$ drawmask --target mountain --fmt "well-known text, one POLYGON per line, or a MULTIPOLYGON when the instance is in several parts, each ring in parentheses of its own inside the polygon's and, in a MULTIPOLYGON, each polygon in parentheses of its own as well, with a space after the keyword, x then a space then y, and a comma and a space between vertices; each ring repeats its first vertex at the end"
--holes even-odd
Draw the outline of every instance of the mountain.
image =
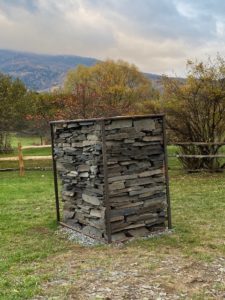
POLYGON ((20 78, 25 84, 29 89, 40 91, 49 90, 53 87, 61 85, 66 74, 68 70, 76 67, 77 65, 82 64, 89 66, 93 65, 99 60, 92 58, 84 57, 68 55, 49 55, 37 54, 7 50, 0 50, 0 72, 11 76, 15 78, 20 78))
MULTIPOLYGON (((15 78, 20 78, 25 84, 29 89, 39 91, 48 91, 55 87, 61 86, 64 78, 68 70, 76 67, 77 65, 82 64, 87 66, 91 66, 100 61, 94 58, 76 56, 72 55, 47 55, 30 53, 14 51, 10 50, 0 50, 0 72, 11 76, 15 78)), ((162 90, 161 77, 162 76, 150 73, 143 73, 146 77, 152 80, 153 86, 161 91, 162 90)))

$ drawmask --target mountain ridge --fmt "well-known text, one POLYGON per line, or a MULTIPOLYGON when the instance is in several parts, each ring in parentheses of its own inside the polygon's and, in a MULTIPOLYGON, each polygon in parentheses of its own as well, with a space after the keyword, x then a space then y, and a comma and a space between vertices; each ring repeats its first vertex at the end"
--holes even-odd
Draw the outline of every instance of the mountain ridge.
MULTIPOLYGON (((77 65, 82 64, 87 66, 91 66, 100 61, 94 58, 78 56, 74 55, 62 55, 40 54, 28 52, 17 51, 5 49, 0 49, 0 72, 22 80, 28 89, 39 91, 48 91, 57 86, 63 85, 62 84, 65 76, 69 69, 74 69, 77 65)), ((154 74, 150 73, 144 73, 146 77, 152 80, 153 86, 157 87, 159 82, 161 78, 161 75, 154 74)))

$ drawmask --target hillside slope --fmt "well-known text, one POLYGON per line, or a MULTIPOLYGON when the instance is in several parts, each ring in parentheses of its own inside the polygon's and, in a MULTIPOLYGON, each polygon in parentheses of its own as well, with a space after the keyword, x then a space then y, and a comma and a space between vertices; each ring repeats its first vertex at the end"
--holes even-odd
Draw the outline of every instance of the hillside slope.
POLYGON ((0 50, 0 72, 7 74, 15 78, 20 78, 25 84, 29 89, 40 91, 47 90, 55 86, 59 86, 63 81, 64 76, 68 70, 75 67, 80 64, 83 64, 87 66, 91 66, 97 62, 97 60, 93 58, 82 57, 78 56, 60 55, 46 55, 29 53, 12 51, 8 50, 0 50))

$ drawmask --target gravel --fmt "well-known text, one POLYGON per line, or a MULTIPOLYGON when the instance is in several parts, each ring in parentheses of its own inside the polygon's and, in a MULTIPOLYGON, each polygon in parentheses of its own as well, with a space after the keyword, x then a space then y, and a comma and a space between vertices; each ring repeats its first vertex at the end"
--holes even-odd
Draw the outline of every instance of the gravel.
POLYGON ((104 241, 100 241, 93 238, 87 236, 74 230, 65 227, 61 227, 56 233, 56 234, 65 236, 69 239, 68 240, 76 242, 81 245, 84 246, 90 247, 92 246, 103 245, 105 244, 104 241))
MULTIPOLYGON (((83 246, 90 247, 100 245, 106 245, 106 242, 103 240, 101 241, 87 236, 79 232, 65 227, 61 227, 56 233, 56 234, 65 236, 68 240, 73 241, 83 246)), ((125 243, 130 243, 131 241, 136 240, 145 240, 151 238, 159 237, 165 235, 170 234, 174 231, 168 229, 160 232, 158 232, 150 233, 148 236, 144 237, 135 238, 131 238, 127 241, 125 243)), ((123 245, 124 243, 116 242, 114 244, 118 246, 119 245, 123 245)))

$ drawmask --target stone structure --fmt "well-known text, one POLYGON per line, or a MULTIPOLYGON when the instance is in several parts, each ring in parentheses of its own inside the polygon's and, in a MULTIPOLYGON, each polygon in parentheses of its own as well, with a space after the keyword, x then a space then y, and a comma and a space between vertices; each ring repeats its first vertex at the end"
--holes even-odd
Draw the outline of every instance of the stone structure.
POLYGON ((159 115, 147 116, 120 117, 104 119, 81 120, 52 122, 54 139, 54 156, 57 166, 57 170, 62 183, 63 218, 62 222, 87 235, 101 239, 105 239, 109 242, 126 239, 130 237, 145 236, 153 231, 165 229, 168 211, 167 206, 167 187, 164 172, 164 147, 163 116, 159 115))

